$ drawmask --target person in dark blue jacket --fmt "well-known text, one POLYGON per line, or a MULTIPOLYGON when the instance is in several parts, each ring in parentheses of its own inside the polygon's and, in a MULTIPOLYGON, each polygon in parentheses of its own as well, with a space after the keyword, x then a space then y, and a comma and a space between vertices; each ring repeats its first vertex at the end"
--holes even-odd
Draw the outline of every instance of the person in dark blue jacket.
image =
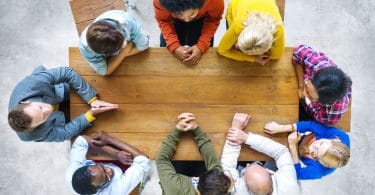
POLYGON ((291 132, 289 136, 288 135, 289 149, 294 162, 298 180, 319 179, 335 171, 335 169, 346 165, 350 157, 350 143, 349 136, 342 130, 332 127, 323 125, 314 121, 302 121, 294 124, 282 125, 276 122, 267 123, 264 128, 266 133, 273 134, 287 132, 291 132), (302 162, 304 166, 301 165, 302 162))

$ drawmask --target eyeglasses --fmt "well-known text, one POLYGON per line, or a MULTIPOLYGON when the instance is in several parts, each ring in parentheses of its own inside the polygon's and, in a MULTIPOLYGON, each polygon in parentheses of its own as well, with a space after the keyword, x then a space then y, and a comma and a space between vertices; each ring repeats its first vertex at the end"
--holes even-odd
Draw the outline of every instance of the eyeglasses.
POLYGON ((230 177, 231 180, 233 185, 232 189, 230 189, 230 191, 226 194, 231 195, 236 193, 235 181, 230 171, 229 170, 225 170, 223 171, 226 176, 230 177))

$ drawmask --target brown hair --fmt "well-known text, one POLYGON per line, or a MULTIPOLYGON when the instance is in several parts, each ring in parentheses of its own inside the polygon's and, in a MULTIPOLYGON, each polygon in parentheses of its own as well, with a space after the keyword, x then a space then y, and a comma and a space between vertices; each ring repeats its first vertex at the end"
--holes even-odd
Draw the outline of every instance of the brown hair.
POLYGON ((331 168, 337 168, 345 166, 349 160, 350 156, 350 152, 349 148, 345 145, 339 140, 337 139, 333 139, 335 140, 331 140, 332 145, 323 156, 319 159, 318 160, 320 163, 326 167, 331 168))
POLYGON ((231 185, 231 180, 228 176, 224 174, 223 170, 219 169, 213 168, 200 176, 199 181, 197 188, 201 195, 209 195, 226 194, 229 189, 231 185))
POLYGON ((20 104, 19 104, 11 110, 8 114, 8 122, 12 129, 13 129, 16 131, 24 131, 28 129, 30 129, 31 121, 32 123, 32 118, 24 112, 24 108, 28 105, 20 104))
MULTIPOLYGON (((91 49, 96 52, 100 54, 108 55, 112 54, 121 49, 121 47, 124 41, 124 38, 122 34, 117 30, 116 26, 115 26, 108 22, 104 21, 97 21, 90 25, 87 31, 86 38, 88 44, 91 49)), ((114 21, 117 25, 118 25, 118 21, 114 21)))

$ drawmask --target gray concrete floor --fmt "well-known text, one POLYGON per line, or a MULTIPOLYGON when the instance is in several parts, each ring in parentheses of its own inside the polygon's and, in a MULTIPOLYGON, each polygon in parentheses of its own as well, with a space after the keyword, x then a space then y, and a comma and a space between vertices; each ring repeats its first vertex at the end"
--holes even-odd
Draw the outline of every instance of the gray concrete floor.
MULTIPOLYGON (((1 113, 0 118, 0 166, 0 194, 72 194, 64 181, 64 172, 68 165, 69 149, 69 142, 59 143, 31 143, 21 142, 7 124, 7 106, 10 93, 16 83, 31 72, 36 65, 43 64, 47 67, 68 66, 68 47, 77 45, 78 38, 68 1, 42 0, 38 1, 28 0, 16 0, 10 1, 0 0, 0 109, 1 113)), ((295 46, 299 44, 308 44, 317 49, 325 52, 344 70, 350 75, 354 83, 353 90, 352 115, 352 129, 350 135, 352 143, 351 160, 347 166, 321 180, 302 182, 305 194, 326 194, 330 195, 353 194, 370 194, 375 189, 373 161, 375 162, 374 148, 375 131, 369 126, 375 122, 371 114, 375 104, 374 68, 371 56, 375 54, 375 17, 371 13, 375 8, 375 1, 371 0, 356 1, 352 0, 286 0, 286 13, 285 18, 286 40, 288 46, 295 46)), ((160 32, 154 20, 151 0, 133 0, 137 6, 135 13, 147 32, 151 35, 151 46, 157 46, 160 32)), ((223 22, 215 37, 219 41, 224 31, 223 22)))

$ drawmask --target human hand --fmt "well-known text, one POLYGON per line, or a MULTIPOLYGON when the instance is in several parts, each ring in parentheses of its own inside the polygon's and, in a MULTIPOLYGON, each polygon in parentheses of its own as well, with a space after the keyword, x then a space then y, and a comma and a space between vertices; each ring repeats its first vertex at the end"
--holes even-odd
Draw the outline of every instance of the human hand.
POLYGON ((119 160, 122 164, 127 165, 131 165, 133 162, 133 158, 131 154, 127 152, 123 151, 119 151, 118 153, 117 151, 117 160, 119 160))
POLYGON ((298 90, 298 96, 300 100, 301 98, 301 100, 305 98, 305 87, 303 86, 301 87, 299 87, 298 90))
POLYGON ((236 42, 233 47, 234 49, 239 50, 240 50, 238 42, 236 42))
POLYGON ((289 145, 294 146, 296 146, 301 138, 301 137, 300 133, 296 132, 291 132, 293 133, 290 133, 288 137, 288 141, 289 145))
POLYGON ((187 52, 187 48, 183 47, 185 46, 182 46, 178 47, 175 51, 174 49, 173 53, 178 59, 182 61, 189 57, 191 55, 187 52))
POLYGON ((280 125, 279 123, 272 121, 273 122, 266 123, 264 127, 264 131, 269 134, 275 134, 285 132, 284 128, 283 130, 284 125, 280 125))
POLYGON ((186 49, 187 53, 191 55, 187 58, 183 60, 183 62, 184 64, 193 65, 197 64, 201 57, 202 53, 200 49, 195 45, 186 49))
POLYGON ((188 131, 194 129, 198 127, 198 124, 196 123, 194 114, 190 113, 183 113, 178 116, 178 120, 176 126, 176 128, 182 131, 188 131))
POLYGON ((108 103, 104 101, 98 100, 98 99, 94 101, 89 105, 91 106, 90 113, 94 116, 98 115, 97 114, 111 110, 117 109, 118 108, 118 104, 114 104, 108 103))
POLYGON ((249 134, 240 129, 232 128, 229 129, 229 130, 226 138, 228 142, 228 144, 233 146, 240 145, 246 142, 247 139, 249 134))
POLYGON ((232 123, 231 129, 232 128, 237 129, 241 129, 241 130, 245 128, 247 126, 248 122, 251 117, 251 116, 245 113, 236 113, 233 118, 232 123))
POLYGON ((107 134, 104 132, 100 132, 94 135, 92 140, 90 141, 94 144, 100 146, 109 145, 111 142, 112 137, 107 134))
POLYGON ((268 55, 257 55, 255 61, 256 62, 259 64, 264 65, 269 62, 270 58, 270 56, 268 55))

